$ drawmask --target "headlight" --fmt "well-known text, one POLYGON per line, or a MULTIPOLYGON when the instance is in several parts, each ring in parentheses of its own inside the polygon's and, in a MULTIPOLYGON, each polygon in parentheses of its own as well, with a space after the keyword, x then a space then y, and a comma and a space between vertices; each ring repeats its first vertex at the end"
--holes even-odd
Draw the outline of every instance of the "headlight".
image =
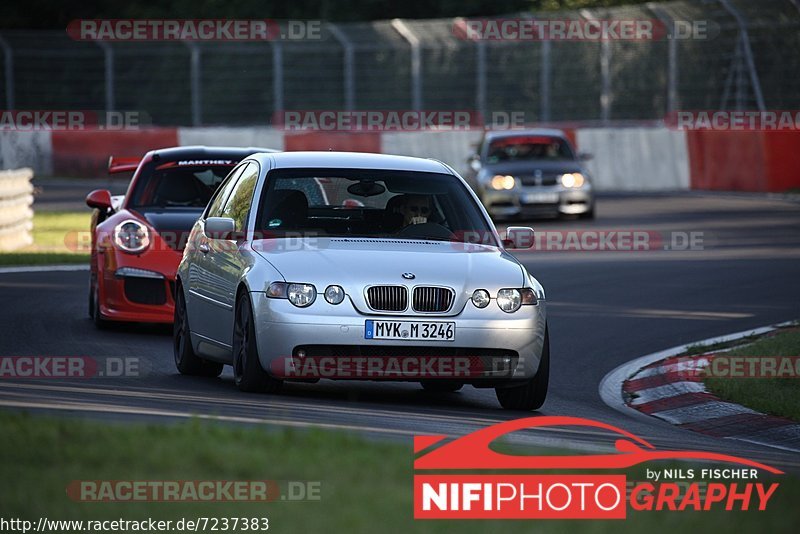
POLYGON ((490 296, 487 290, 482 289, 478 289, 473 292, 471 299, 474 305, 478 308, 485 308, 490 302, 490 296))
POLYGON ((497 296, 497 302, 499 307, 505 312, 512 313, 518 310, 522 303, 522 298, 519 289, 499 289, 497 296))
POLYGON ((507 175, 495 175, 491 180, 490 184, 493 189, 498 190, 509 190, 515 188, 515 180, 513 176, 507 175))
POLYGON ((580 173, 568 173, 561 175, 560 179, 563 186, 569 188, 578 188, 583 186, 585 182, 584 176, 580 173))
POLYGON ((133 219, 123 221, 114 228, 113 240, 115 245, 125 252, 134 253, 139 253, 146 249, 150 243, 149 231, 148 227, 138 221, 133 219))
POLYGON ((310 305, 316 300, 316 290, 314 286, 310 284, 292 283, 287 285, 287 292, 288 300, 294 305, 302 308, 310 305))
POLYGON ((327 302, 334 305, 341 303, 344 299, 345 295, 344 289, 337 285, 331 285, 326 288, 324 293, 324 297, 327 302))
POLYGON ((273 282, 268 287, 266 291, 266 297, 273 298, 288 299, 294 305, 301 308, 309 306, 316 300, 316 289, 312 284, 277 282, 273 282))

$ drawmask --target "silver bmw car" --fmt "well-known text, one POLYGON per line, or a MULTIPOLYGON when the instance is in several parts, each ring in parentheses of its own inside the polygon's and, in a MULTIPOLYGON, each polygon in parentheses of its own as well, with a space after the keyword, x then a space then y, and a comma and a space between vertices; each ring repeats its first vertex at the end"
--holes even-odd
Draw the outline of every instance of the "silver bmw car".
POLYGON ((192 230, 178 271, 175 289, 174 354, 178 370, 183 374, 218 376, 225 365, 233 365, 235 384, 243 391, 277 392, 286 381, 314 382, 320 379, 411 381, 433 391, 455 391, 465 385, 495 389, 500 404, 506 409, 529 410, 540 408, 548 392, 549 346, 544 288, 508 250, 531 247, 533 230, 512 226, 501 238, 475 194, 451 167, 434 160, 374 154, 323 152, 257 153, 241 161, 222 183, 192 230))
POLYGON ((475 154, 469 159, 470 169, 465 178, 475 190, 494 220, 546 216, 575 216, 586 219, 595 218, 595 196, 592 183, 584 163, 592 155, 576 153, 565 132, 553 129, 533 129, 529 130, 507 130, 486 132, 475 154))

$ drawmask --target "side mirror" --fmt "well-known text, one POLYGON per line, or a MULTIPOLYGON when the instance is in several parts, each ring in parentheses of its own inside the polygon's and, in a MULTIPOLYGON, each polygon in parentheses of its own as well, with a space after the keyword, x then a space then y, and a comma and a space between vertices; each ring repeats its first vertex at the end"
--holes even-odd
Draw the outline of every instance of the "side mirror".
POLYGON ((471 169, 476 172, 479 172, 482 166, 481 164, 480 157, 478 154, 474 154, 467 159, 471 169))
POLYGON ((204 232, 210 239, 230 239, 235 230, 235 224, 234 219, 222 217, 208 217, 205 222, 204 232))
POLYGON ((92 191, 88 194, 85 200, 88 207, 100 209, 102 211, 110 210, 112 208, 112 204, 110 191, 102 189, 92 191))
POLYGON ((533 247, 534 243, 534 230, 529 227, 508 227, 506 233, 506 237, 502 240, 504 247, 511 249, 529 249, 533 247))
POLYGON ((580 152, 577 156, 580 161, 588 161, 593 159, 593 154, 590 153, 580 152))

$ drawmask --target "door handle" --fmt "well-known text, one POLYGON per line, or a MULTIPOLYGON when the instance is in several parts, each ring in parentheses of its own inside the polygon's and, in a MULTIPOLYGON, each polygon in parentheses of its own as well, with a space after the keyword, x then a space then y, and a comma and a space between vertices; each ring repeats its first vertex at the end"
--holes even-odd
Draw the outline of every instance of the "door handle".
POLYGON ((198 247, 198 248, 203 254, 207 254, 210 250, 209 246, 205 243, 201 243, 198 247))

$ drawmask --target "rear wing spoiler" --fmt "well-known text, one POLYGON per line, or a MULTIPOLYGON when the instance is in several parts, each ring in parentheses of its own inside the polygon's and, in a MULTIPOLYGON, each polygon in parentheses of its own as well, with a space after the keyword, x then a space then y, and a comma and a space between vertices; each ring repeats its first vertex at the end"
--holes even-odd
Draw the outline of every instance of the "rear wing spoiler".
POLYGON ((108 174, 115 174, 119 173, 132 172, 136 170, 141 160, 139 157, 120 157, 110 156, 108 164, 108 174))

